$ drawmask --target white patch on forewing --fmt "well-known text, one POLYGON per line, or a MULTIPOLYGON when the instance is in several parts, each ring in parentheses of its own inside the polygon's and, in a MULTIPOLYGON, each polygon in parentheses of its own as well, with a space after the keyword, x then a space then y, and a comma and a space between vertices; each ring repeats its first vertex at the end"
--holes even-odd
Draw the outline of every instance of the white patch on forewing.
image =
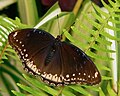
POLYGON ((97 78, 98 74, 98 72, 95 72, 95 78, 97 78))
POLYGON ((16 33, 12 36, 15 37, 16 37, 18 32, 14 32, 16 33))

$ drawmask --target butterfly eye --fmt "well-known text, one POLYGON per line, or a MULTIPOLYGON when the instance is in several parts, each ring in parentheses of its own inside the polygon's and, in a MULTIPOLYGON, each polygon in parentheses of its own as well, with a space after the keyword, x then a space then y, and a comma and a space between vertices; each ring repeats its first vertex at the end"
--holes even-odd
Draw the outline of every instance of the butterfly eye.
POLYGON ((101 76, 97 68, 90 58, 80 49, 72 44, 68 43, 67 44, 64 40, 62 43, 61 39, 62 39, 60 35, 57 36, 57 38, 55 38, 50 34, 49 33, 42 30, 36 29, 21 29, 23 30, 18 30, 14 32, 10 33, 9 38, 8 36, 9 43, 17 52, 20 57, 20 58, 25 66, 24 65, 25 68, 24 69, 28 71, 30 73, 41 76, 42 80, 47 83, 50 84, 55 85, 74 84, 88 84, 93 85, 98 84, 101 80, 101 76))

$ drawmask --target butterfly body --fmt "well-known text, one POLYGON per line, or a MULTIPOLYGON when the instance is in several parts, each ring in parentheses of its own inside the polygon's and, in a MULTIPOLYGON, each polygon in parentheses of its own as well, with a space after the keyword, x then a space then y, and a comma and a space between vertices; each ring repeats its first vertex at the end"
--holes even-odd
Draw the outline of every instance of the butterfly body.
POLYGON ((80 84, 78 83, 84 84, 88 84, 92 85, 97 84, 101 81, 101 77, 99 72, 98 70, 92 61, 82 50, 75 46, 71 44, 64 41, 62 43, 61 38, 62 40, 61 35, 58 35, 57 38, 54 38, 53 36, 46 32, 42 30, 34 29, 21 29, 23 30, 18 30, 14 32, 11 33, 8 38, 10 44, 18 53, 22 61, 25 66, 25 68, 27 71, 32 73, 36 75, 40 75, 41 76, 43 81, 47 83, 55 85, 74 84, 80 84))

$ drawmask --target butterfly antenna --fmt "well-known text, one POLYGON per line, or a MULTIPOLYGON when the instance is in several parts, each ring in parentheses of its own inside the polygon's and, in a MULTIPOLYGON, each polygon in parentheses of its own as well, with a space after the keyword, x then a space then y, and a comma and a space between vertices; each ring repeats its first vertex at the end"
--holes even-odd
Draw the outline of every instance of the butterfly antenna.
POLYGON ((58 25, 59 31, 59 35, 61 35, 60 32, 61 32, 60 27, 59 16, 57 14, 58 21, 58 25))

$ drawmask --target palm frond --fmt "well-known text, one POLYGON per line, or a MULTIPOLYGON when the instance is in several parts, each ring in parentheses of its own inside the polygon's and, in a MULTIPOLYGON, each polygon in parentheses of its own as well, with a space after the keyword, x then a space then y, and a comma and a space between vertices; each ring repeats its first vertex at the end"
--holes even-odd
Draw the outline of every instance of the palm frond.
POLYGON ((17 27, 18 29, 19 22, 18 24, 13 22, 18 22, 18 18, 17 20, 13 20, 9 18, 0 17, 0 38, 1 36, 0 41, 0 70, 1 68, 0 73, 0 79, 1 77, 0 83, 3 84, 4 87, 0 87, 2 88, 0 89, 5 91, 2 91, 2 94, 6 93, 11 94, 11 96, 13 95, 10 90, 13 89, 18 91, 20 90, 16 83, 17 82, 21 80, 24 81, 23 77, 22 77, 21 73, 17 68, 15 65, 17 65, 18 62, 20 62, 17 56, 15 51, 9 46, 8 41, 8 37, 9 33, 16 29, 17 27), (14 62, 14 64, 10 64, 12 63, 10 61, 14 62), (10 85, 12 86, 7 86, 10 85), (9 77, 9 81, 8 79, 9 77))

